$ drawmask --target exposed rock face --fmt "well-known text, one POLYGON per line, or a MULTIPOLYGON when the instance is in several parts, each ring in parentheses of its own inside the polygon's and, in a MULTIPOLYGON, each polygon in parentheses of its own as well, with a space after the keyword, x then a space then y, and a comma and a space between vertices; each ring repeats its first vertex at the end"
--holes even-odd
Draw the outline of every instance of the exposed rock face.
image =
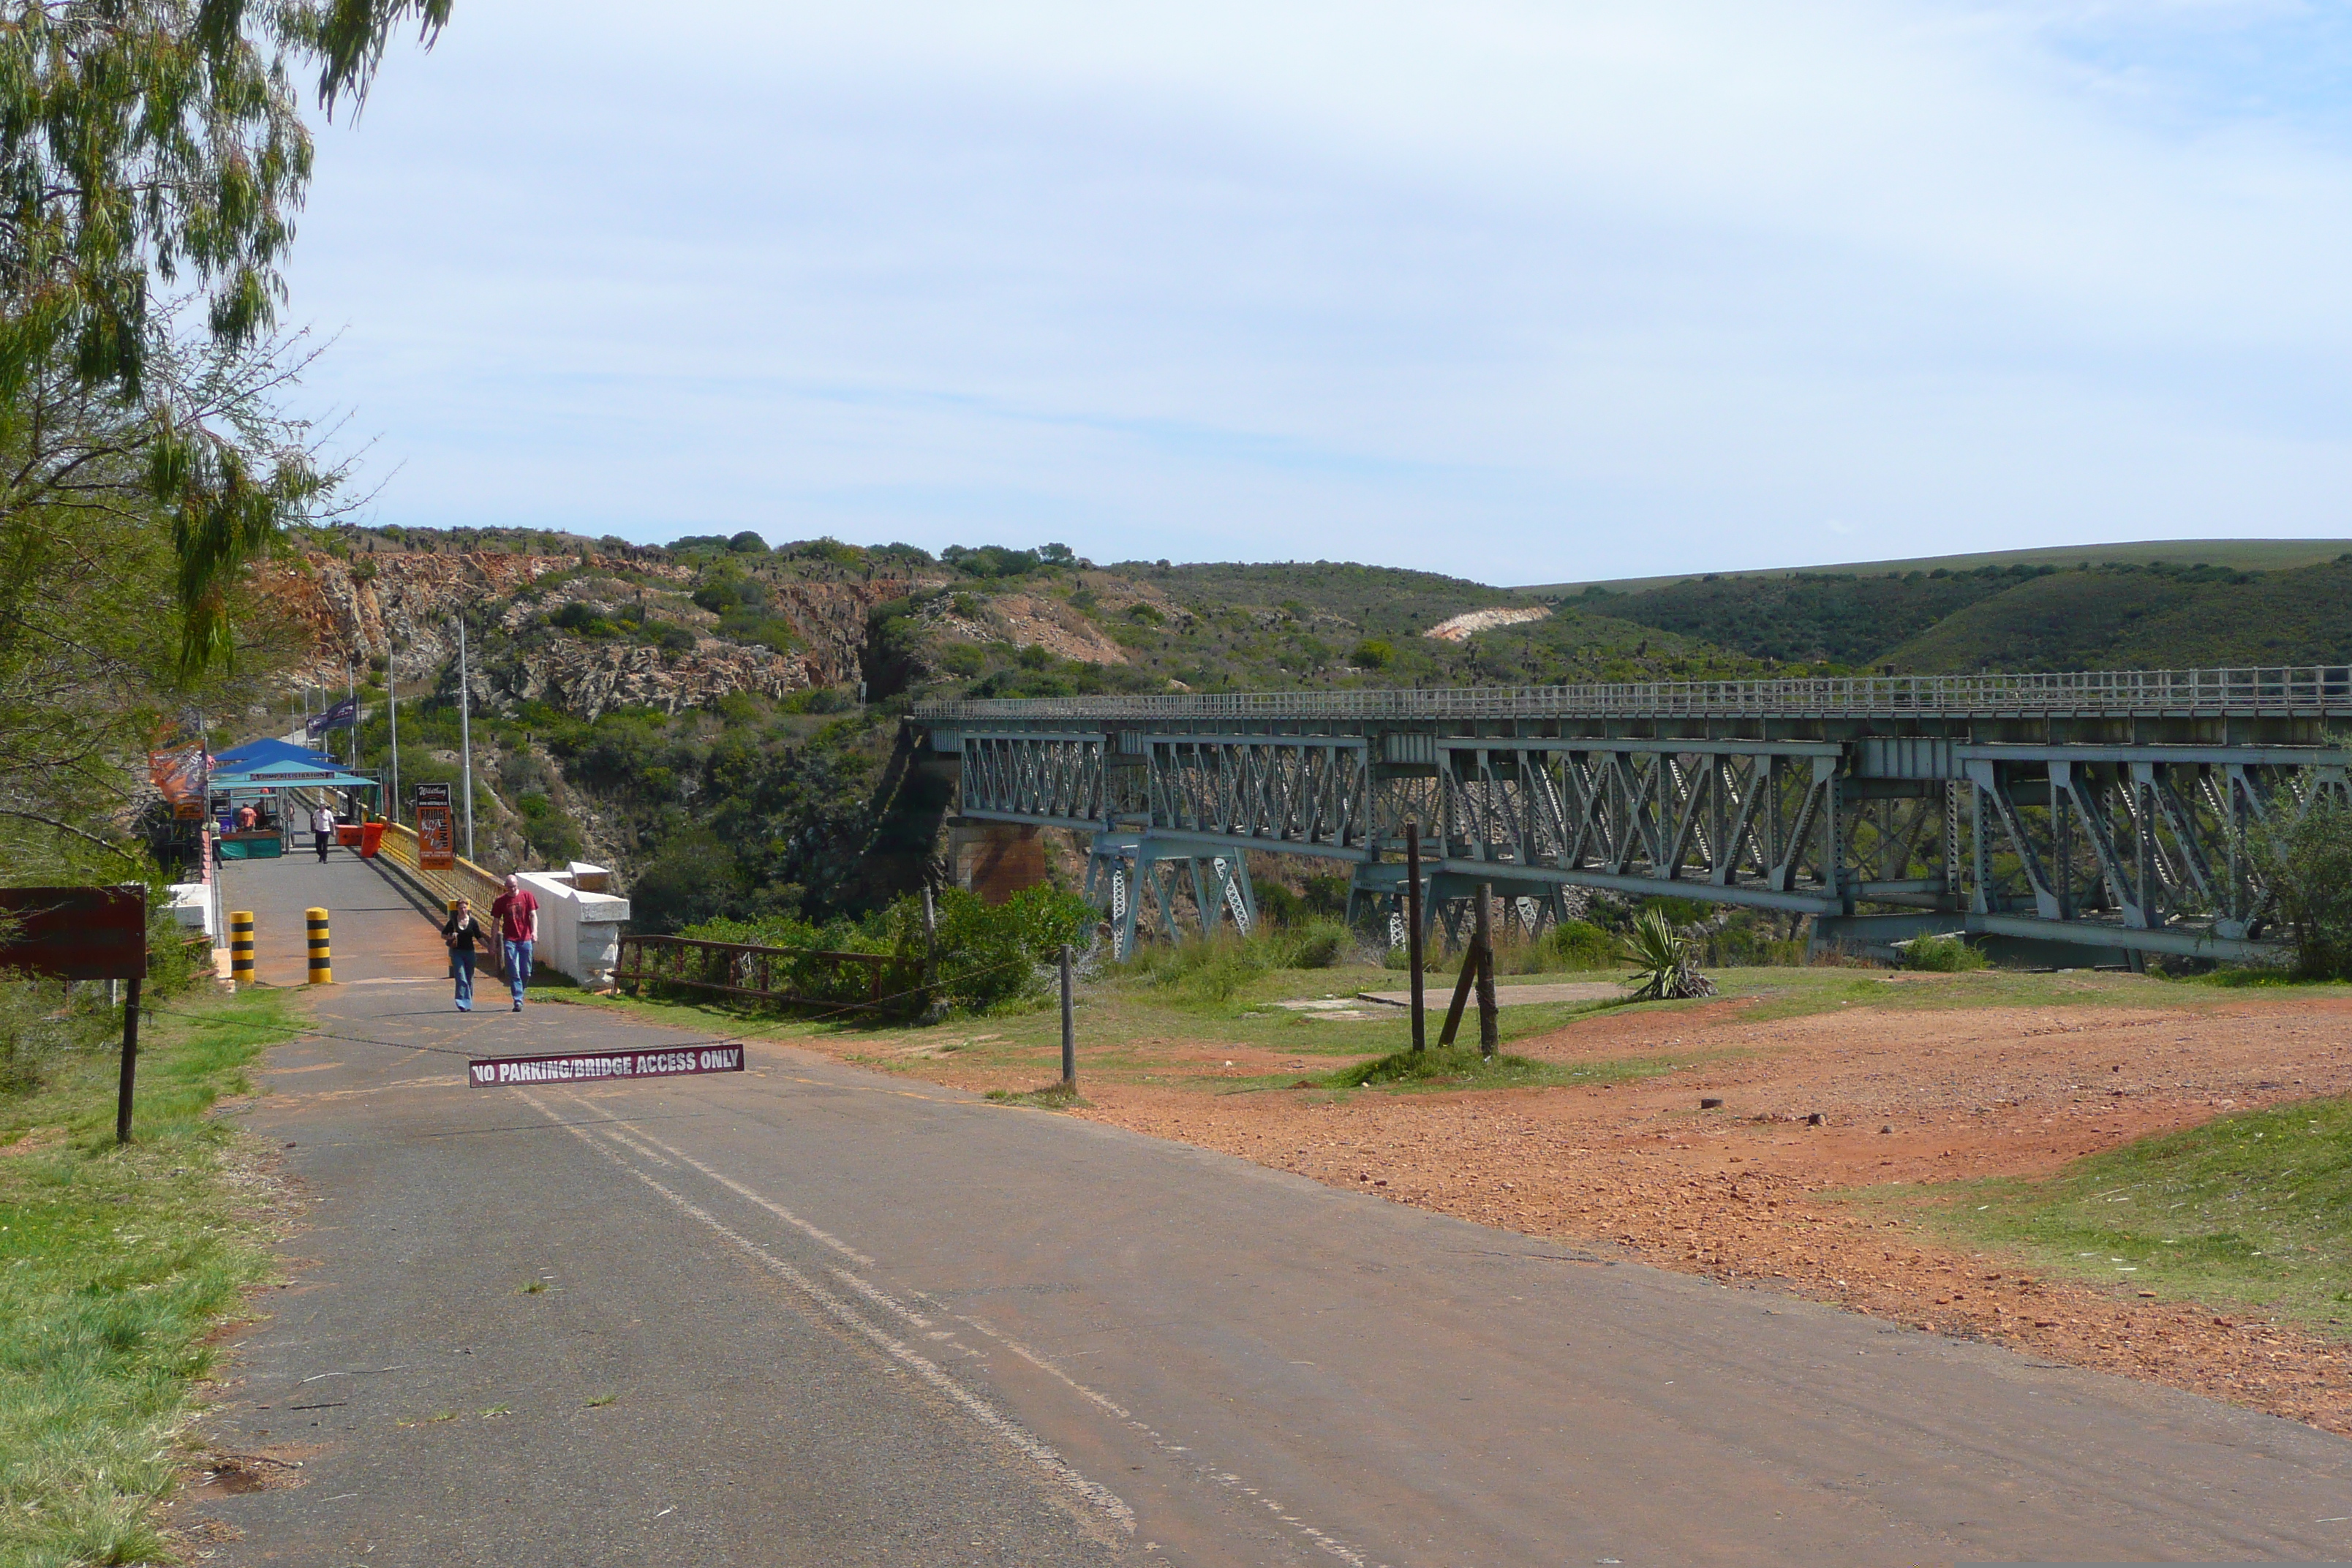
POLYGON ((719 617, 692 604, 693 569, 637 560, 493 552, 372 554, 351 560, 312 552, 299 565, 273 568, 266 584, 310 635, 309 658, 295 678, 332 686, 342 682, 350 658, 391 659, 399 679, 412 681, 446 669, 442 684, 454 692, 455 616, 502 604, 490 626, 520 636, 539 617, 576 601, 604 615, 633 600, 646 601, 661 619, 698 634, 691 652, 562 637, 505 650, 476 647, 472 683, 476 700, 503 711, 523 701, 541 701, 592 719, 612 706, 650 706, 669 711, 709 703, 738 690, 772 696, 857 679, 872 607, 944 580, 887 576, 863 581, 769 580, 775 608, 804 647, 787 656, 712 636, 719 617), (584 566, 588 571, 535 588, 536 578, 584 566))
POLYGON ((1433 626, 1422 634, 1424 637, 1460 644, 1479 631, 1548 618, 1552 612, 1545 606, 1488 608, 1464 613, 1433 626))
MULTIPOLYGON (((509 597, 542 574, 576 566, 579 558, 495 552, 374 554, 347 561, 320 552, 307 552, 299 565, 276 567, 266 580, 267 586, 310 631, 312 664, 300 671, 302 678, 331 684, 341 681, 350 657, 393 658, 403 679, 421 679, 455 656, 457 638, 449 621, 460 611, 509 597)), ((614 563, 637 571, 690 581, 690 574, 676 568, 614 563)))
MULTIPOLYGON (((642 645, 602 643, 561 638, 532 647, 509 651, 469 670, 473 700, 478 709, 511 714, 522 702, 538 701, 592 721, 614 707, 649 707, 667 712, 709 705, 738 690, 776 697, 826 682, 812 676, 814 660, 806 654, 787 655, 704 638, 693 651, 673 654, 642 645)), ((455 693, 455 665, 445 669, 444 689, 455 693)))
POLYGON ((951 635, 969 641, 1008 643, 1018 648, 1038 647, 1065 658, 1098 665, 1123 665, 1129 662, 1127 652, 1083 615, 1045 596, 1014 593, 997 595, 977 604, 970 615, 957 612, 950 598, 933 601, 928 617, 951 635))

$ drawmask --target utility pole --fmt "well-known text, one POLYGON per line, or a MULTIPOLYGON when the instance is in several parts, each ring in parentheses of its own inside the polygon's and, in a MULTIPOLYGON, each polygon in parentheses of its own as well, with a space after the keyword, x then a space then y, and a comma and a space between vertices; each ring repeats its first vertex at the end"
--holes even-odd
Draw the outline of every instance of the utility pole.
POLYGON ((387 629, 387 656, 386 686, 388 701, 390 786, 386 815, 395 825, 399 820, 400 788, 397 736, 397 706, 396 658, 389 629, 387 629))
POLYGON ((461 752, 464 765, 462 802, 466 839, 466 858, 475 860, 472 759, 470 746, 469 716, 470 697, 466 631, 462 614, 457 618, 459 646, 461 752))

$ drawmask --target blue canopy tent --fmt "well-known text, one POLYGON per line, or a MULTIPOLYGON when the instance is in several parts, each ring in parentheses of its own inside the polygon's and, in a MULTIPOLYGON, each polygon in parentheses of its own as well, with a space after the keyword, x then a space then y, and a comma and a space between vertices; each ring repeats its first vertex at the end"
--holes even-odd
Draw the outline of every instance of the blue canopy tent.
POLYGON ((308 766, 335 768, 341 765, 336 759, 326 753, 278 739, 266 738, 246 742, 213 757, 212 762, 214 772, 240 771, 274 763, 298 761, 308 766))
POLYGON ((217 758, 209 783, 210 807, 222 821, 218 852, 224 858, 274 858, 281 853, 288 825, 279 805, 289 789, 382 792, 380 780, 345 771, 331 760, 280 742, 253 742, 238 751, 250 754, 257 746, 273 745, 294 754, 225 767, 227 757, 217 758), (255 805, 264 823, 251 830, 238 831, 230 820, 241 802, 255 805))

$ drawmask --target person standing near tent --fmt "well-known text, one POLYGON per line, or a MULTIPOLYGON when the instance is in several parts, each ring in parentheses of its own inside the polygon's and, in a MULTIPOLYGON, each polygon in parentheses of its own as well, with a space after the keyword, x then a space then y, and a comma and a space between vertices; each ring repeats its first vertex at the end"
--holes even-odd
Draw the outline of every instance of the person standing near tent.
POLYGON ((469 1013, 472 1009, 477 942, 488 941, 488 935, 473 914, 469 900, 459 899, 441 931, 451 955, 451 975, 455 983, 455 999, 457 1010, 469 1013))
POLYGON ((314 835, 318 858, 322 864, 328 859, 328 851, 335 835, 336 820, 332 810, 321 800, 313 813, 311 825, 314 835))
POLYGON ((522 1011, 525 986, 531 973, 539 910, 536 897, 521 883, 519 874, 509 872, 505 880, 506 891, 493 902, 491 912, 501 942, 502 954, 512 997, 512 1011, 522 1011))

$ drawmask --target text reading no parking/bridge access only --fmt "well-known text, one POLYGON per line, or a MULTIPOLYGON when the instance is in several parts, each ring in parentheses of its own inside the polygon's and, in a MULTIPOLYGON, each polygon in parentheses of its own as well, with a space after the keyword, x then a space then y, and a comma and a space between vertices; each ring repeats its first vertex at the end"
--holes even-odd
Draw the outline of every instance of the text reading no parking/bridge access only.
POLYGON ((630 1050, 477 1059, 469 1062, 469 1084, 478 1088, 744 1071, 744 1049, 740 1044, 634 1051, 630 1050))

